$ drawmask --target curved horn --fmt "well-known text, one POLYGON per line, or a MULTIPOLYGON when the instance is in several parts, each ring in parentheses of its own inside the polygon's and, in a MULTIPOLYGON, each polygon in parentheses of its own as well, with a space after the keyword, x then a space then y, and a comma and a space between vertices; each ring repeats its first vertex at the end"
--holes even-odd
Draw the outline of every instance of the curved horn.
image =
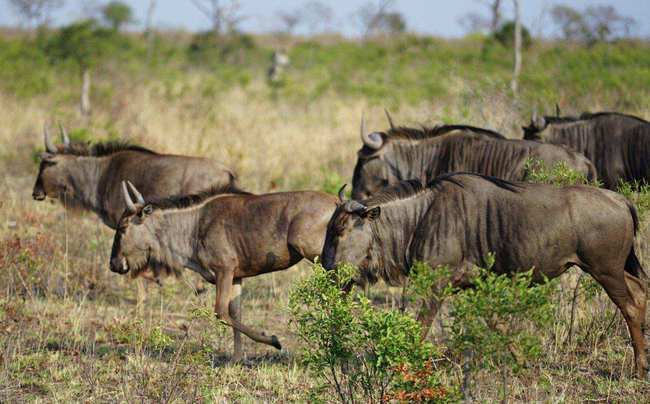
POLYGON ((555 104, 555 109, 556 117, 560 117, 560 108, 558 103, 555 104))
POLYGON ((537 109, 534 109, 532 115, 531 120, 533 121, 531 122, 536 122, 538 118, 538 116, 537 109))
POLYGON ((65 150, 66 149, 68 149, 70 145, 70 140, 66 130, 60 122, 59 125, 60 134, 62 138, 65 150))
POLYGON ((130 190, 136 198, 137 199, 137 203, 140 204, 144 205, 145 203, 145 201, 142 195, 131 182, 127 180, 126 182, 130 190))
POLYGON ((44 127, 44 142, 47 152, 55 154, 56 152, 57 154, 57 149, 50 137, 49 130, 48 132, 47 124, 45 124, 44 127))
POLYGON ((382 146, 383 140, 378 134, 373 134, 376 136, 372 136, 366 133, 366 129, 365 116, 366 115, 362 114, 360 129, 360 133, 362 142, 367 146, 372 149, 378 150, 382 146))
POLYGON ((359 202, 354 200, 349 200, 344 204, 344 208, 346 212, 351 213, 355 213, 363 211, 367 209, 367 207, 359 202))
POLYGON ((384 107, 384 111, 390 126, 390 129, 395 129, 393 121, 387 109, 385 108, 384 107))
POLYGON ((123 196, 126 206, 127 210, 131 213, 136 213, 137 209, 131 198, 125 181, 122 181, 121 186, 122 184, 122 192, 123 196))
POLYGON ((343 203, 345 198, 344 191, 347 185, 348 184, 344 184, 339 190, 338 193, 338 197, 340 202, 343 203))

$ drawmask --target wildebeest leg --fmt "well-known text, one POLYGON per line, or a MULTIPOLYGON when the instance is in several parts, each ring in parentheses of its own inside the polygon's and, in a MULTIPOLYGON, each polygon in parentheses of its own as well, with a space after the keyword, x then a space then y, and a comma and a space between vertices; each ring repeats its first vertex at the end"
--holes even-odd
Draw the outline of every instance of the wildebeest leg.
MULTIPOLYGON (((241 277, 236 279, 234 279, 232 289, 229 306, 229 312, 231 317, 236 321, 241 322, 241 303, 242 281, 241 277)), ((233 357, 234 362, 243 359, 243 354, 241 336, 241 332, 233 327, 234 352, 233 357)))
POLYGON ((417 319, 421 326, 421 338, 425 339, 429 332, 433 321, 440 307, 440 303, 438 299, 432 298, 434 299, 423 301, 420 310, 418 314, 417 319))
MULTIPOLYGON (((441 277, 432 288, 433 293, 433 297, 423 301, 422 306, 418 314, 417 320, 421 326, 422 339, 426 338, 427 335, 430 330, 433 321, 443 302, 438 297, 450 283, 455 288, 466 288, 472 286, 472 280, 478 275, 475 267, 472 263, 464 262, 453 271, 450 277, 441 277)), ((439 266, 433 266, 433 271, 439 269, 439 266)))
POLYGON ((232 270, 215 270, 217 291, 216 295, 215 312, 217 317, 235 329, 239 330, 254 341, 273 346, 278 349, 282 348, 280 343, 275 335, 269 336, 259 333, 244 325, 239 321, 234 319, 230 316, 229 309, 234 277, 232 270))
POLYGON ((644 280, 625 272, 613 274, 611 273, 598 273, 593 276, 604 288, 611 299, 621 311, 626 321, 631 338, 634 351, 637 376, 641 378, 646 377, 648 369, 643 331, 646 311, 646 286, 644 280))

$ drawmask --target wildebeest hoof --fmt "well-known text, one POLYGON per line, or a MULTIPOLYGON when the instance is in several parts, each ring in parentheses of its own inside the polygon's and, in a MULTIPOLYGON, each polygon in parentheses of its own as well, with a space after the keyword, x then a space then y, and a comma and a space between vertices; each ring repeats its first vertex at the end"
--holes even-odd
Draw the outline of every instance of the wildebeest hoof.
POLYGON ((275 335, 272 335, 271 338, 271 343, 276 349, 281 350, 282 350, 282 347, 278 339, 275 335))

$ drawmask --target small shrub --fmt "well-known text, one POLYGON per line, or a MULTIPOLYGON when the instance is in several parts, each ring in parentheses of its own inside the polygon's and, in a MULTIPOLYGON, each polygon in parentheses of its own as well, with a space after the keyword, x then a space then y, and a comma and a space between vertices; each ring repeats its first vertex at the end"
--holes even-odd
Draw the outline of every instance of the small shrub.
POLYGON ((638 214, 641 221, 643 221, 650 210, 650 184, 641 184, 635 181, 631 183, 625 182, 621 182, 618 188, 618 192, 622 194, 635 205, 638 214))
POLYGON ((543 161, 531 158, 529 158, 525 164, 526 175, 525 180, 531 182, 551 184, 562 186, 581 184, 598 185, 597 183, 591 183, 584 174, 576 171, 568 167, 567 163, 562 161, 557 163, 552 167, 548 168, 543 161))
POLYGON ((429 300, 434 299, 441 301, 450 296, 457 291, 451 284, 451 269, 447 266, 441 266, 433 270, 427 263, 421 262, 416 262, 410 270, 408 282, 407 292, 414 297, 429 300))
POLYGON ((451 301, 452 334, 451 347, 465 358, 466 379, 469 373, 479 369, 501 369, 503 380, 503 396, 506 397, 507 374, 511 371, 518 372, 527 360, 538 358, 542 351, 540 337, 534 332, 551 323, 553 310, 552 296, 553 288, 551 284, 547 283, 531 287, 533 270, 513 275, 495 273, 489 270, 495 261, 492 257, 487 268, 478 268, 480 275, 474 282, 474 287, 458 293, 451 301))
POLYGON ((174 340, 169 336, 162 331, 160 327, 154 327, 150 332, 147 339, 147 343, 149 347, 156 351, 163 351, 168 349, 172 347, 174 340))
POLYGON ((303 352, 303 361, 308 368, 324 381, 323 391, 334 390, 341 402, 382 402, 388 399, 405 399, 412 393, 425 398, 430 402, 447 400, 448 395, 432 365, 431 361, 440 356, 435 346, 430 343, 421 341, 419 324, 411 317, 394 310, 385 311, 373 307, 368 299, 357 294, 343 292, 341 288, 350 283, 357 271, 350 265, 339 266, 337 271, 326 271, 321 265, 315 264, 312 276, 296 285, 291 291, 289 305, 294 330, 305 345, 303 352), (416 381, 410 375, 419 375, 416 381))

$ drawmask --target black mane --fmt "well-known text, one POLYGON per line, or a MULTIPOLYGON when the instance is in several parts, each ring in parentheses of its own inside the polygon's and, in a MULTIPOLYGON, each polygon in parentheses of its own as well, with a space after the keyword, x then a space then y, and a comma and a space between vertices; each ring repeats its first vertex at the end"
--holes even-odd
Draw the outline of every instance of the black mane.
POLYGON ((415 179, 410 180, 406 180, 385 188, 380 192, 361 202, 364 206, 375 206, 396 200, 405 199, 418 193, 425 189, 419 180, 415 179))
POLYGON ((636 120, 642 123, 650 123, 647 121, 639 117, 627 114, 616 112, 610 112, 605 111, 601 112, 597 112, 593 113, 588 112, 584 112, 578 116, 564 116, 560 117, 554 116, 545 116, 544 118, 549 124, 562 123, 567 123, 587 120, 596 119, 602 117, 611 116, 615 116, 627 118, 636 120))
POLYGON ((185 195, 176 195, 146 202, 157 209, 181 209, 190 207, 201 203, 217 195, 238 194, 251 195, 250 193, 234 188, 229 184, 217 187, 215 186, 195 194, 185 195))
POLYGON ((442 182, 450 182, 462 188, 464 186, 459 181, 454 178, 459 175, 468 175, 477 177, 490 182, 500 188, 513 192, 518 192, 518 190, 521 186, 512 182, 495 177, 477 173, 465 172, 453 172, 451 173, 443 174, 436 177, 427 184, 427 188, 438 188, 442 182))
POLYGON ((419 180, 415 179, 402 181, 394 185, 387 187, 380 192, 360 202, 367 207, 373 207, 397 200, 406 199, 427 189, 438 189, 443 182, 449 182, 462 188, 465 186, 454 177, 462 175, 474 176, 490 182, 500 188, 513 192, 518 192, 521 186, 506 180, 491 176, 468 172, 453 172, 439 175, 424 186, 419 180))
POLYGON ((395 139, 418 140, 433 138, 443 135, 456 130, 464 130, 486 135, 490 137, 501 139, 505 139, 505 137, 499 133, 488 129, 475 127, 468 125, 438 125, 440 126, 416 128, 402 127, 391 128, 386 134, 387 139, 395 139))
POLYGON ((118 152, 127 151, 133 151, 150 154, 159 154, 156 152, 141 146, 132 144, 126 141, 110 141, 108 142, 104 142, 96 143, 91 145, 86 143, 73 143, 65 150, 61 149, 60 153, 63 154, 79 156, 86 156, 99 157, 111 155, 118 152))

